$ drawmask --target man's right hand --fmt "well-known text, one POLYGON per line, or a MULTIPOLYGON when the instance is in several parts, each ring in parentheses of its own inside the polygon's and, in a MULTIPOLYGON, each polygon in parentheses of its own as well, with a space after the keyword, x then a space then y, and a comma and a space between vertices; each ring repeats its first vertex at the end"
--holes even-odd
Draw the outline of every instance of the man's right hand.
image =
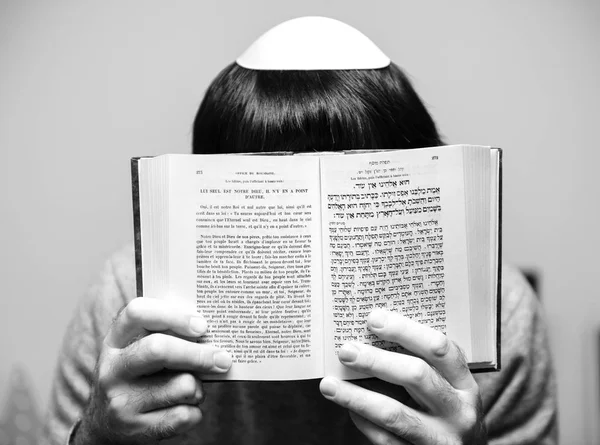
POLYGON ((94 444, 98 443, 131 444, 148 443, 180 434, 192 428, 200 422, 202 415, 199 405, 204 396, 200 376, 204 374, 226 373, 231 365, 231 357, 227 352, 210 345, 196 343, 185 338, 198 338, 206 333, 207 322, 201 317, 161 300, 148 298, 135 298, 118 315, 104 340, 95 373, 89 404, 75 437, 75 444, 94 444))

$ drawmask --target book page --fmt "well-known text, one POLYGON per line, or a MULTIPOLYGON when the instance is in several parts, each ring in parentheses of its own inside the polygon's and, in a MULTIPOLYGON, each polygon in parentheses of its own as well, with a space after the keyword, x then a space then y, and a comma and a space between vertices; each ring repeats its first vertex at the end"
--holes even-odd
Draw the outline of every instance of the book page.
POLYGON ((446 333, 461 346, 469 358, 471 349, 464 195, 462 153, 456 146, 420 150, 390 151, 321 158, 325 327, 325 372, 344 378, 358 378, 360 374, 349 372, 337 359, 337 350, 347 341, 360 341, 390 350, 402 350, 396 345, 380 340, 366 328, 367 315, 375 308, 384 308, 395 311, 446 333))
MULTIPOLYGON (((208 320, 209 333, 201 340, 227 349, 233 355, 233 365, 225 380, 281 380, 314 378, 322 374, 322 311, 318 159, 310 157, 221 155, 187 156, 182 155, 171 158, 170 263, 171 293, 194 307, 208 320)), ((206 378, 223 380, 223 376, 211 377, 206 378)))

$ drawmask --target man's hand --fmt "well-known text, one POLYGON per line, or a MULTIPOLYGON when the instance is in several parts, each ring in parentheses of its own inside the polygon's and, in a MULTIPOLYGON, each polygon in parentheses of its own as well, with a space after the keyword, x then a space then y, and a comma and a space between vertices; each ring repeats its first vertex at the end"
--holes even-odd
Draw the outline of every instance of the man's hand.
POLYGON ((197 338, 206 333, 207 323, 203 318, 185 311, 162 300, 146 298, 135 298, 120 312, 104 340, 92 385, 92 393, 87 410, 75 438, 75 443, 145 444, 182 433, 199 423, 202 415, 199 405, 204 398, 200 375, 227 372, 231 365, 231 357, 227 352, 212 346, 196 343, 185 338, 197 338))
POLYGON ((445 444, 485 444, 487 441, 478 386, 468 369, 466 359, 457 345, 440 332, 411 320, 399 314, 376 309, 367 319, 369 329, 380 338, 399 344, 416 355, 414 356, 382 350, 368 345, 357 343, 346 344, 339 350, 339 358, 342 363, 352 369, 378 378, 394 385, 402 385, 418 405, 417 409, 407 406, 392 398, 347 382, 328 377, 321 380, 320 389, 325 397, 350 410, 350 415, 357 428, 374 444, 445 444))

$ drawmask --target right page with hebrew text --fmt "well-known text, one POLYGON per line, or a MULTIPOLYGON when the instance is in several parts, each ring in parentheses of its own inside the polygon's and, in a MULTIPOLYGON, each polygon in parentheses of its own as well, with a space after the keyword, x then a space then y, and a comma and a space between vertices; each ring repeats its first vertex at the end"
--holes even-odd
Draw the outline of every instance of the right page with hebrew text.
POLYGON ((322 156, 321 161, 321 187, 323 247, 325 374, 347 379, 365 377, 344 367, 337 358, 338 349, 347 341, 359 341, 389 350, 400 351, 400 346, 379 339, 367 329, 366 321, 369 313, 377 307, 395 311, 445 333, 462 347, 468 359, 471 355, 471 339, 463 167, 462 149, 459 145, 415 150, 396 150, 348 154, 341 156, 322 156))

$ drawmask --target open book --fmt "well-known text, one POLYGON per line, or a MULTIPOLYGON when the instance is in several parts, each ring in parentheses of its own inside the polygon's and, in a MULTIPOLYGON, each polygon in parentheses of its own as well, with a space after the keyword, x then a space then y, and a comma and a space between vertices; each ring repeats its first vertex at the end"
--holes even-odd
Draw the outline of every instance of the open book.
POLYGON ((376 307, 396 311, 446 333, 463 348, 472 370, 499 369, 501 149, 464 145, 407 150, 359 151, 305 155, 169 155, 132 159, 132 171, 138 296, 172 299, 200 312, 209 322, 209 333, 199 341, 212 343, 231 351, 234 363, 228 374, 212 378, 238 380, 288 380, 317 378, 328 374, 347 379, 364 377, 339 364, 336 351, 347 341, 360 341, 396 351, 400 346, 381 341, 366 328, 367 315, 376 307))

